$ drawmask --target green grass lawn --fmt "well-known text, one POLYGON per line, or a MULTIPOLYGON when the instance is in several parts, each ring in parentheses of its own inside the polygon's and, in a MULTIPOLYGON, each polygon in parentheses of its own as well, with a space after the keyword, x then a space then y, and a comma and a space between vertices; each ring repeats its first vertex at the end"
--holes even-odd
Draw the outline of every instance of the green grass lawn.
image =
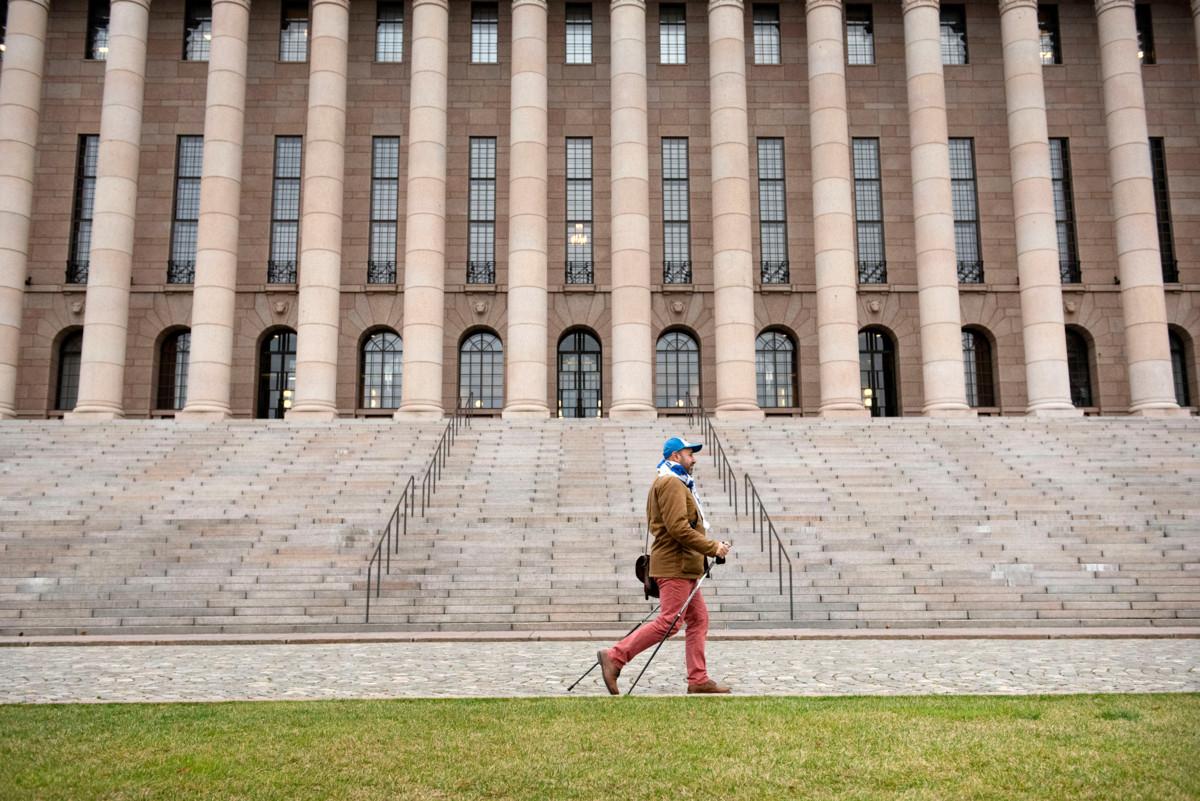
POLYGON ((195 704, 0 706, 0 799, 513 799, 1005 799, 1097 799, 1165 801, 1200 798, 1200 694, 1029 697, 683 698, 386 701, 195 704))

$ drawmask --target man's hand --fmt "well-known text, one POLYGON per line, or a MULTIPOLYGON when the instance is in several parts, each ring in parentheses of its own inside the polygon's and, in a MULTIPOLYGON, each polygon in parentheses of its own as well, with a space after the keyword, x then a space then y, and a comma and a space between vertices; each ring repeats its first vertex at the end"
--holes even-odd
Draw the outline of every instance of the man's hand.
POLYGON ((730 543, 723 541, 719 543, 716 556, 719 558, 724 558, 728 554, 731 549, 730 543))

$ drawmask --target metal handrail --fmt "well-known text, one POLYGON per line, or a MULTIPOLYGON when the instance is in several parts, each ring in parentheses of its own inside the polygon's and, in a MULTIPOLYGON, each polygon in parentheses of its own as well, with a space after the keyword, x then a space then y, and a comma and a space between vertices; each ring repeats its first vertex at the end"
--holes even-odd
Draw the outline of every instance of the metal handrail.
POLYGON ((693 400, 688 407, 688 415, 689 425, 698 427, 702 441, 712 454, 716 467, 718 477, 722 483, 722 488, 734 510, 735 518, 740 515, 738 498, 739 492, 737 477, 716 430, 709 417, 705 415, 698 401, 693 400))
MULTIPOLYGON (((410 475, 399 500, 380 536, 368 562, 366 596, 365 622, 369 622, 372 581, 372 571, 375 575, 374 587, 376 598, 380 597, 383 573, 390 575, 390 560, 393 553, 398 554, 401 536, 407 535, 409 518, 415 516, 416 502, 415 492, 416 480, 415 475, 410 475)), ((454 443, 460 430, 471 425, 470 416, 464 412, 461 400, 459 400, 443 432, 426 468, 422 484, 421 507, 421 517, 425 516, 427 502, 431 503, 436 484, 447 461, 449 449, 454 443)))
POLYGON ((776 562, 779 567, 779 593, 783 595, 783 581, 782 568, 785 560, 788 568, 788 586, 790 618, 794 620, 794 583, 792 562, 779 536, 767 510, 750 475, 744 473, 745 506, 751 521, 751 531, 760 533, 760 552, 767 550, 769 571, 774 573, 776 562), (770 548, 765 539, 768 532, 774 541, 770 548), (778 559, 773 558, 777 552, 778 559))
MULTIPOLYGON (((745 497, 742 507, 751 519, 751 533, 760 532, 760 552, 767 550, 769 572, 774 572, 777 564, 779 568, 779 594, 783 594, 783 581, 782 568, 786 561, 788 573, 789 617, 794 621, 794 580, 792 562, 779 536, 753 481, 748 472, 743 474, 745 497), (771 550, 767 549, 766 535, 769 531, 773 540, 771 550)), ((698 427, 706 448, 711 447, 723 489, 730 496, 736 519, 740 515, 738 499, 739 492, 737 477, 711 419, 707 416, 698 400, 690 399, 688 410, 689 425, 698 427)))

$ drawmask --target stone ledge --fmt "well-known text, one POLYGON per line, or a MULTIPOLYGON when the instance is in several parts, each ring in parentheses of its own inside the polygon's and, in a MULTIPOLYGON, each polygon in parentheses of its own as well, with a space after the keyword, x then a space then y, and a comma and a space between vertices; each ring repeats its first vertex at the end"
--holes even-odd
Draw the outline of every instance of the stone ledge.
MULTIPOLYGON (((553 631, 412 632, 285 633, 276 634, 104 635, 0 637, 0 647, 175 645, 351 644, 445 642, 585 642, 619 640, 627 630, 590 629, 553 631)), ((748 629, 710 630, 708 639, 713 641, 844 640, 966 640, 1163 639, 1200 639, 1200 627, 1161 627, 1092 627, 1046 628, 1041 627, 924 629, 748 629)))

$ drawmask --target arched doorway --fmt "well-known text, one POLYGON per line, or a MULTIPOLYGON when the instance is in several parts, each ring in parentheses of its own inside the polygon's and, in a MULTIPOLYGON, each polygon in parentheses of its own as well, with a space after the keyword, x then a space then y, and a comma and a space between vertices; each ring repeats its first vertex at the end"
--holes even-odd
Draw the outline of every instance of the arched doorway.
POLYGON ((790 408, 798 405, 796 401, 796 351, 794 342, 788 334, 777 330, 766 330, 756 338, 756 376, 757 398, 759 406, 763 408, 790 408))
POLYGON ((700 401, 699 347, 695 339, 685 331, 673 330, 663 334, 657 341, 655 380, 656 384, 655 401, 657 408, 683 408, 700 401))
POLYGON ((1190 395, 1190 374, 1187 357, 1188 349, 1185 344, 1184 335, 1175 330, 1168 331, 1176 400, 1180 407, 1187 407, 1191 406, 1190 395))
POLYGON ((157 397, 156 402, 158 410, 182 410, 186 404, 188 371, 190 348, 190 330, 175 330, 164 337, 160 347, 157 397))
POLYGON ((504 358, 502 342, 495 333, 488 331, 478 331, 464 338, 459 348, 459 398, 462 405, 474 410, 502 409, 504 402, 504 358))
POLYGON ((859 332, 860 373, 864 407, 868 408, 872 416, 898 416, 898 406, 896 394, 895 357, 895 347, 890 335, 884 330, 876 328, 867 328, 859 332))
POLYGON ((993 376, 993 364, 991 342, 981 330, 973 328, 963 328, 962 333, 962 341, 966 398, 969 406, 974 408, 983 407, 995 407, 996 403, 993 376))
POLYGON ((287 327, 270 331, 262 340, 259 351, 259 376, 257 417, 267 419, 282 419, 293 404, 295 389, 296 333, 287 327))
POLYGON ((587 331, 577 330, 566 333, 560 340, 558 347, 558 382, 557 412, 559 417, 570 418, 600 417, 602 412, 601 349, 599 341, 587 331))
POLYGON ((1079 331, 1070 327, 1065 330, 1070 388, 1072 404, 1077 407, 1092 407, 1094 403, 1090 366, 1090 350, 1086 337, 1079 331))
POLYGON ((370 333, 364 340, 361 347, 360 392, 360 408, 371 409, 393 409, 398 407, 401 399, 403 351, 401 337, 391 329, 379 329, 370 333))
POLYGON ((58 366, 54 409, 60 411, 72 411, 77 403, 80 376, 83 334, 82 330, 76 330, 64 336, 59 345, 58 354, 58 366))

